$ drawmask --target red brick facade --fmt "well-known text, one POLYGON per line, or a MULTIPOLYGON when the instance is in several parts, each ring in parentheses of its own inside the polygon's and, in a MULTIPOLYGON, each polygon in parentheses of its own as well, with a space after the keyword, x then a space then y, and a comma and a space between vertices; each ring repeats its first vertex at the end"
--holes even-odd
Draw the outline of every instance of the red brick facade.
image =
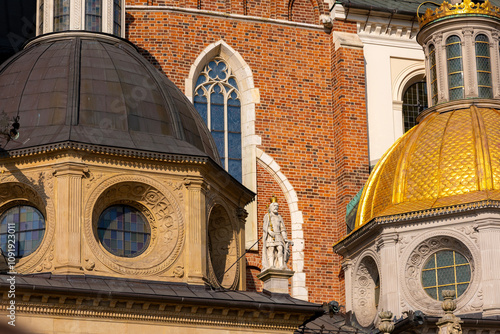
MULTIPOLYGON (((319 0, 272 1, 268 0, 164 0, 128 0, 126 9, 127 29, 126 37, 142 49, 143 54, 169 77, 183 91, 185 87, 185 81, 195 60, 208 45, 222 40, 239 53, 251 69, 255 86, 260 92, 260 102, 256 106, 255 134, 261 137, 262 142, 259 148, 274 159, 297 193, 299 209, 303 215, 304 222, 302 226, 305 240, 304 263, 309 300, 315 302, 343 300, 344 290, 340 271, 339 258, 332 252, 332 246, 345 232, 345 206, 362 186, 368 175, 367 121, 364 92, 365 88, 363 49, 341 48, 335 51, 332 41, 332 31, 319 26, 285 24, 278 20, 288 20, 315 25, 319 24, 319 15, 328 11, 327 4, 319 0), (173 6, 190 10, 176 10, 173 6), (253 17, 246 20, 244 15, 253 17)), ((264 168, 258 165, 257 178, 259 237, 269 197, 274 194, 279 198, 280 208, 291 238, 291 220, 286 199, 279 185, 264 168)), ((247 254, 248 273, 247 280, 248 289, 262 290, 262 283, 255 277, 260 267, 260 252, 247 254)), ((355 32, 355 25, 349 23, 335 24, 333 31, 355 32)))

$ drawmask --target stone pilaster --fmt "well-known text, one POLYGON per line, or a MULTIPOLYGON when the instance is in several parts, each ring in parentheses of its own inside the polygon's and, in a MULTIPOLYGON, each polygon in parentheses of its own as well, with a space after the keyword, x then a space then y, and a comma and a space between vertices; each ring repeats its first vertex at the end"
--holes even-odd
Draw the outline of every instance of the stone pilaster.
POLYGON ((492 220, 478 224, 479 238, 479 243, 481 251, 482 285, 484 299, 483 310, 483 316, 500 316, 500 277, 496 269, 500 267, 500 247, 498 246, 500 243, 500 221, 490 221, 492 220))
POLYGON ((394 311, 393 312, 397 315, 401 314, 400 309, 398 273, 397 245, 398 237, 397 233, 393 232, 385 232, 379 238, 377 244, 379 250, 381 267, 380 270, 381 294, 381 309, 394 311))
POLYGON ((56 218, 55 253, 55 268, 54 273, 63 274, 81 273, 82 269, 81 260, 81 247, 82 201, 82 179, 87 168, 83 163, 65 162, 54 167, 54 174, 56 181, 56 192, 55 196, 56 218))
MULTIPOLYGON (((237 212, 238 216, 239 226, 237 233, 239 240, 239 248, 237 256, 239 257, 244 253, 246 249, 245 244, 245 230, 246 218, 248 217, 248 213, 245 209, 239 208, 237 212)), ((241 267, 239 281, 239 289, 245 291, 246 289, 246 262, 244 258, 239 260, 241 267)))
POLYGON ((186 263, 188 263, 187 273, 188 283, 197 284, 204 284, 207 276, 207 223, 205 197, 205 185, 202 178, 186 178, 184 183, 188 191, 188 199, 186 217, 186 234, 187 238, 186 249, 186 263))
POLYGON ((346 305, 345 304, 346 311, 352 311, 352 301, 353 297, 352 292, 352 287, 353 281, 352 283, 353 278, 352 273, 353 269, 352 260, 348 258, 345 258, 341 263, 342 269, 344 272, 345 281, 346 305))

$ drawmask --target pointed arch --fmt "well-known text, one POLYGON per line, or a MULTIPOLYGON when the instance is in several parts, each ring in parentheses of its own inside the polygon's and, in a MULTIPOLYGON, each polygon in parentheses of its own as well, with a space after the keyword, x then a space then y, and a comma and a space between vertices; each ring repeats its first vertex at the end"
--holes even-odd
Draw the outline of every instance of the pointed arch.
MULTIPOLYGON (((252 71, 250 67, 239 53, 230 46, 224 40, 220 40, 207 46, 199 55, 192 65, 188 76, 185 81, 185 94, 192 103, 194 99, 194 91, 198 77, 208 63, 217 57, 222 58, 229 67, 236 81, 240 95, 241 112, 242 162, 242 182, 246 187, 255 192, 257 191, 257 180, 256 153, 257 145, 261 145, 261 137, 255 134, 255 107, 260 101, 259 90, 255 88, 252 71)), ((246 225, 246 247, 248 248, 256 242, 258 238, 257 233, 257 208, 255 200, 246 207, 248 214, 246 225)))
POLYGON ((292 247, 292 265, 295 272, 292 278, 292 296, 299 299, 308 300, 308 291, 306 285, 306 275, 303 270, 304 266, 304 239, 302 226, 304 222, 302 213, 298 207, 298 196, 288 178, 281 172, 281 168, 273 158, 260 149, 257 149, 257 161, 272 177, 280 187, 287 201, 290 210, 291 224, 292 229, 291 233, 294 244, 292 247))

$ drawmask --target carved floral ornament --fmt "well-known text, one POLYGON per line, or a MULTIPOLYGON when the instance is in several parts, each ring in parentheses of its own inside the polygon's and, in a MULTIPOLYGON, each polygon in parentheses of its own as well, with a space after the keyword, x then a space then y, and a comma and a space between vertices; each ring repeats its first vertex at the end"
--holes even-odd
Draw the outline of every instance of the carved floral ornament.
POLYGON ((420 27, 420 28, 433 21, 445 17, 453 15, 485 15, 494 17, 500 19, 500 8, 493 5, 487 0, 483 3, 475 3, 470 0, 463 0, 463 2, 453 5, 445 1, 440 5, 430 1, 423 2, 417 10, 417 15, 418 15, 418 11, 423 4, 432 3, 440 7, 433 11, 429 7, 422 16, 418 16, 420 27))
POLYGON ((45 220, 45 230, 44 235, 39 247, 32 253, 27 256, 20 259, 16 266, 16 271, 20 273, 38 271, 36 272, 48 271, 52 268, 53 252, 53 242, 55 230, 55 214, 52 202, 45 193, 40 194, 41 185, 40 184, 45 178, 45 173, 40 173, 37 177, 38 181, 28 177, 24 176, 23 181, 32 183, 33 187, 20 182, 11 182, 16 179, 13 175, 12 178, 6 179, 0 184, 0 214, 13 207, 19 205, 24 205, 33 206, 41 212, 45 220))
POLYGON ((416 240, 407 246, 401 257, 402 264, 400 274, 400 280, 404 297, 411 308, 420 310, 427 314, 437 314, 441 312, 441 302, 430 297, 424 290, 422 286, 422 270, 429 257, 437 252, 444 250, 452 250, 457 252, 464 256, 469 262, 471 270, 471 281, 466 291, 457 300, 458 309, 461 309, 467 305, 474 305, 473 309, 480 309, 482 305, 477 300, 480 294, 479 290, 480 273, 479 262, 477 261, 478 255, 475 245, 463 235, 454 231, 436 231, 430 235, 426 235, 427 239, 420 239, 416 240))
POLYGON ((122 176, 113 177, 101 183, 91 194, 85 207, 85 218, 84 231, 87 243, 95 257, 110 269, 118 273, 136 275, 153 275, 167 270, 179 256, 184 242, 184 225, 182 211, 176 199, 171 190, 154 180, 141 176, 122 176), (108 252, 99 242, 96 233, 99 216, 108 207, 116 204, 123 204, 131 206, 139 210, 146 218, 151 228, 151 236, 148 248, 139 256, 132 258, 119 257, 108 252))

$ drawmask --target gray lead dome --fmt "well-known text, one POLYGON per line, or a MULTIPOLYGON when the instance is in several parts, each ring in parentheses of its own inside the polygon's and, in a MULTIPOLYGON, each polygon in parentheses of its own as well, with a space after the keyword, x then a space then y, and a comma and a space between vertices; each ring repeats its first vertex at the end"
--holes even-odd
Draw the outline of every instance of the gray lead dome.
POLYGON ((0 109, 10 117, 20 115, 21 135, 18 140, 8 142, 4 147, 5 151, 29 148, 41 148, 54 144, 67 142, 169 154, 209 157, 219 163, 219 158, 215 144, 203 121, 191 103, 173 83, 143 58, 131 43, 111 35, 80 32, 65 32, 40 36, 29 42, 23 50, 0 66, 0 109))

